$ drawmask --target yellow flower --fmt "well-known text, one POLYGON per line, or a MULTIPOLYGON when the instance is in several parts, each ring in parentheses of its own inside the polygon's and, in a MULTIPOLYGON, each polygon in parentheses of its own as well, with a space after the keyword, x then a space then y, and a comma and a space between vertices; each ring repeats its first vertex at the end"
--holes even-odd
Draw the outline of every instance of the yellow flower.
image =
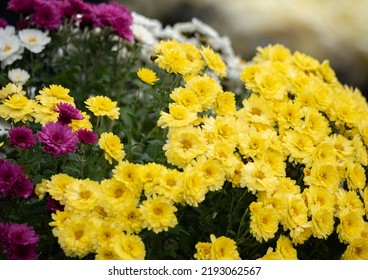
POLYGON ((240 260, 240 258, 235 241, 227 237, 223 236, 217 238, 212 234, 211 233, 210 237, 212 245, 211 248, 210 255, 210 259, 213 260, 240 260))
POLYGON ((283 235, 280 235, 279 239, 277 240, 276 247, 276 252, 280 252, 283 257, 283 259, 288 260, 297 260, 297 253, 296 249, 292 246, 292 244, 291 240, 287 237, 283 235))
POLYGON ((52 198, 60 202, 60 204, 65 205, 66 198, 65 195, 66 191, 66 187, 70 184, 76 179, 66 174, 62 173, 58 174, 56 174, 51 177, 49 181, 46 182, 46 188, 48 193, 50 194, 52 198))
POLYGON ((292 238, 292 242, 295 244, 304 244, 312 235, 313 234, 311 222, 307 222, 301 226, 298 226, 290 230, 290 237, 292 238))
POLYGON ((7 85, 2 87, 0 91, 0 100, 3 99, 5 99, 14 94, 23 95, 23 96, 27 94, 26 93, 23 89, 22 85, 17 85, 12 83, 8 83, 7 85))
POLYGON ((334 191, 330 189, 320 186, 311 186, 313 187, 305 188, 302 194, 303 197, 307 204, 308 208, 310 212, 313 212, 314 208, 319 208, 334 209, 336 201, 334 191))
POLYGON ((202 110, 202 106, 200 102, 199 96, 192 90, 188 88, 181 87, 177 87, 171 92, 170 97, 170 98, 178 104, 182 105, 189 109, 191 111, 195 112, 199 112, 202 110))
POLYGON ((357 211, 352 211, 354 210, 347 212, 342 215, 340 215, 339 220, 340 218, 340 222, 337 227, 336 232, 338 233, 338 237, 340 241, 340 242, 348 244, 352 242, 354 239, 359 238, 361 237, 361 233, 364 229, 364 221, 362 215, 357 211))
POLYGON ((298 68, 305 71, 312 71, 317 70, 317 69, 319 66, 320 65, 318 61, 312 57, 303 53, 296 51, 293 55, 293 61, 298 68))
POLYGON ((189 80, 186 84, 186 88, 187 88, 195 92, 199 99, 202 106, 201 111, 204 111, 208 109, 212 109, 217 99, 218 94, 223 93, 222 88, 220 84, 212 77, 206 74, 202 76, 198 76, 200 75, 195 76, 189 80))
POLYGON ((194 253, 194 258, 198 260, 210 260, 211 254, 211 250, 212 244, 209 242, 199 242, 195 245, 196 251, 195 255, 194 253))
POLYGON ((49 87, 45 87, 41 90, 40 90, 38 95, 36 95, 35 99, 41 102, 41 104, 46 105, 50 103, 55 104, 58 102, 70 103, 74 103, 74 98, 69 95, 69 89, 63 87, 59 85, 50 85, 49 87))
MULTIPOLYGON (((250 220, 250 231, 255 238, 260 242, 266 241, 266 242, 270 239, 274 238, 279 226, 279 216, 276 210, 273 206, 269 204, 270 205, 264 206, 259 206, 258 208, 251 212, 250 220)), ((252 202, 250 206, 251 207, 253 206, 254 202, 252 202)))
MULTIPOLYGON (((45 179, 42 179, 42 181, 36 185, 34 190, 35 194, 40 198, 38 199, 43 199, 45 196, 47 192, 47 184, 49 181, 45 179)), ((0 147, 2 144, 3 143, 0 143, 0 147)))
POLYGON ((98 198, 97 199, 96 193, 100 187, 99 182, 91 180, 87 178, 88 179, 76 179, 67 185, 66 184, 65 197, 65 205, 66 209, 71 211, 76 210, 80 210, 87 211, 92 210, 95 206, 97 202, 98 198))
POLYGON ((357 238, 352 241, 348 246, 343 254, 341 258, 343 260, 368 260, 368 240, 360 238, 357 238))
POLYGON ((0 116, 6 120, 12 119, 16 122, 21 122, 32 121, 33 117, 32 115, 36 106, 36 102, 27 98, 26 96, 18 94, 13 94, 3 101, 3 104, 0 105, 0 116))
POLYGON ((98 240, 96 234, 96 228, 94 224, 86 220, 84 216, 73 214, 64 220, 59 222, 57 227, 58 239, 60 246, 64 252, 66 256, 71 257, 76 257, 83 258, 88 254, 94 251, 97 245, 98 240))
POLYGON ((140 171, 141 166, 137 164, 131 163, 127 161, 120 161, 117 166, 116 165, 112 172, 114 174, 113 178, 123 183, 124 184, 134 192, 138 194, 139 193, 141 192, 143 186, 142 185, 142 180, 141 176, 140 171))
POLYGON ((207 46, 208 47, 202 46, 201 49, 201 53, 207 65, 211 70, 215 72, 215 74, 222 78, 226 77, 227 73, 226 72, 226 65, 223 61, 219 53, 215 53, 213 49, 211 47, 207 46))
POLYGON ((199 203, 200 203, 205 200, 205 196, 208 191, 209 190, 205 180, 201 174, 193 167, 188 165, 185 169, 184 172, 184 189, 183 196, 186 203, 191 206, 197 207, 199 203))
POLYGON ((219 160, 215 159, 202 159, 197 162, 193 167, 197 170, 204 179, 210 191, 216 191, 222 188, 223 185, 225 181, 225 171, 222 164, 219 160))
POLYGON ((144 227, 144 223, 143 217, 139 208, 134 204, 129 204, 129 201, 128 203, 120 204, 120 206, 117 210, 116 214, 114 218, 114 224, 115 222, 121 231, 124 231, 128 233, 139 233, 144 227))
POLYGON ((116 236, 113 240, 113 244, 117 254, 121 260, 144 260, 146 253, 145 246, 141 238, 137 235, 123 234, 118 235, 120 236, 116 236))
POLYGON ((327 208, 321 207, 319 208, 315 208, 315 209, 312 213, 312 224, 313 236, 317 238, 327 239, 330 234, 334 231, 334 215, 333 208, 327 208))
POLYGON ((184 172, 179 171, 175 169, 166 169, 164 173, 163 171, 159 177, 158 175, 158 184, 156 187, 156 193, 160 195, 162 195, 168 198, 176 203, 179 203, 184 204, 183 191, 184 193, 184 172))
MULTIPOLYGON (((44 125, 50 122, 56 122, 58 118, 58 113, 54 110, 56 103, 51 103, 53 104, 46 104, 48 105, 40 104, 36 104, 35 108, 34 109, 33 117, 35 118, 35 122, 44 125)), ((55 102, 57 102, 56 99, 55 102)))
POLYGON ((290 160, 294 160, 294 161, 299 163, 303 161, 305 158, 309 157, 312 152, 314 149, 314 144, 312 139, 309 135, 295 131, 296 130, 287 130, 283 138, 283 144, 286 149, 290 154, 290 160))
POLYGON ((140 174, 141 180, 143 184, 143 188, 146 195, 146 196, 150 196, 154 194, 156 192, 156 188, 158 187, 160 179, 161 179, 166 172, 166 167, 160 164, 159 164, 151 162, 146 164, 145 164, 140 167, 140 174))
POLYGON ((265 255, 259 258, 256 259, 259 260, 284 260, 284 258, 282 254, 278 251, 273 251, 273 248, 269 247, 265 255))
POLYGON ((304 178, 304 182, 310 186, 319 186, 327 188, 332 190, 336 190, 338 188, 340 181, 340 177, 337 169, 335 164, 321 160, 320 160, 313 163, 310 173, 310 175, 304 178))
POLYGON ((140 192, 138 192, 132 188, 128 187, 126 183, 119 181, 114 178, 110 178, 112 179, 105 179, 101 181, 101 189, 103 189, 103 199, 106 199, 110 205, 131 204, 136 204, 138 201, 138 197, 140 196, 140 192))
POLYGON ((241 187, 247 187, 251 192, 255 193, 259 191, 265 191, 268 193, 272 193, 275 189, 276 185, 278 184, 278 180, 276 176, 276 172, 272 169, 270 165, 261 160, 255 160, 254 162, 250 162, 246 163, 242 169, 241 187))
POLYGON ((285 218, 281 221, 284 226, 285 229, 292 229, 298 227, 304 227, 306 223, 307 225, 308 219, 308 215, 307 217, 308 210, 307 206, 306 206, 301 194, 296 194, 288 196, 287 208, 285 218))
POLYGON ((182 127, 187 126, 194 122, 198 117, 197 118, 197 113, 192 111, 186 107, 182 105, 174 103, 170 103, 169 106, 169 113, 162 112, 161 111, 159 120, 157 121, 157 125, 163 128, 170 127, 182 127))
POLYGON ((96 254, 95 259, 98 260, 119 260, 120 258, 116 251, 116 249, 114 246, 115 244, 108 243, 104 243, 98 247, 96 251, 96 254))
POLYGON ((219 115, 234 115, 236 111, 235 93, 227 91, 226 92, 222 92, 218 94, 215 105, 214 112, 219 115))
POLYGON ((174 227, 178 222, 175 213, 177 210, 177 208, 171 204, 173 203, 168 199, 159 195, 158 197, 153 197, 143 201, 140 207, 140 211, 142 215, 144 227, 145 227, 154 232, 157 233, 164 231, 168 231, 169 227, 174 227))
POLYGON ((337 205, 337 215, 343 215, 348 212, 353 211, 360 213, 362 216, 365 214, 364 207, 363 203, 360 197, 357 193, 356 191, 347 191, 343 189, 340 189, 334 193, 337 199, 336 203, 337 205))
POLYGON ((168 162, 182 168, 187 164, 193 159, 198 156, 205 153, 207 148, 206 145, 206 140, 200 128, 196 127, 188 126, 189 127, 180 128, 170 131, 168 136, 167 143, 163 146, 168 162))
POLYGON ((154 71, 150 69, 144 68, 140 68, 137 73, 138 77, 145 83, 152 85, 154 85, 159 79, 154 71))
POLYGON ((347 179, 348 187, 349 189, 354 190, 360 189, 364 189, 366 185, 366 181, 365 170, 362 166, 361 164, 357 163, 349 162, 347 166, 346 179, 347 179))
POLYGON ((77 120, 73 119, 71 123, 69 125, 72 129, 73 132, 78 131, 76 130, 82 129, 93 130, 93 127, 91 122, 90 121, 90 116, 85 112, 81 112, 83 119, 79 120, 77 120))
POLYGON ((118 119, 120 114, 119 112, 119 108, 117 107, 117 103, 116 101, 112 101, 109 97, 105 96, 96 96, 94 97, 89 97, 85 102, 87 108, 96 116, 106 116, 111 119, 114 120, 114 119, 118 119))
POLYGON ((257 53, 255 57, 254 56, 253 61, 257 63, 261 63, 269 60, 283 62, 290 58, 291 58, 291 53, 289 49, 284 46, 280 44, 277 44, 273 45, 269 45, 265 47, 257 47, 257 53))
POLYGON ((155 45, 155 49, 157 58, 154 60, 160 68, 165 70, 170 73, 177 73, 183 75, 189 74, 191 71, 191 63, 189 59, 188 61, 187 55, 180 43, 175 40, 168 40, 166 41, 162 41, 155 45))
POLYGON ((117 161, 121 161, 125 156, 125 151, 123 150, 124 146, 121 142, 119 137, 110 132, 103 132, 100 136, 98 143, 101 149, 104 150, 105 159, 109 161, 110 164, 112 164, 112 159, 116 160, 117 161))

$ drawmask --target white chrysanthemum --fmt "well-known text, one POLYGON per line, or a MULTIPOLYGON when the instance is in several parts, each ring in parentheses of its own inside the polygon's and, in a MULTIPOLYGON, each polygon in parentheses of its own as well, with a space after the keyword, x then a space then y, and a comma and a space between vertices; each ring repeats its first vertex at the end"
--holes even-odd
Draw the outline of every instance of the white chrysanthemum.
POLYGON ((43 32, 39 30, 35 29, 24 29, 20 31, 19 31, 18 35, 24 46, 26 48, 32 52, 35 53, 40 53, 44 48, 51 40, 50 36, 49 38, 47 32, 43 32))
POLYGON ((162 25, 160 21, 155 19, 151 19, 139 14, 132 12, 133 20, 133 25, 139 25, 144 27, 148 30, 152 32, 161 30, 162 29, 162 25))
POLYGON ((132 30, 134 37, 136 40, 145 44, 152 45, 155 43, 155 39, 151 32, 145 27, 141 25, 137 24, 133 24, 132 26, 132 30))
POLYGON ((15 35, 15 28, 16 27, 12 26, 9 25, 4 28, 0 28, 0 37, 5 37, 13 35, 15 35))
POLYGON ((8 74, 8 78, 12 81, 11 82, 17 85, 23 85, 28 81, 30 77, 29 73, 25 70, 18 68, 10 70, 9 70, 8 74))
POLYGON ((21 55, 23 51, 24 50, 19 39, 16 35, 10 35, 8 36, 0 36, 0 55, 1 67, 3 68, 7 65, 8 65, 12 64, 15 60, 20 59, 23 57, 21 55))

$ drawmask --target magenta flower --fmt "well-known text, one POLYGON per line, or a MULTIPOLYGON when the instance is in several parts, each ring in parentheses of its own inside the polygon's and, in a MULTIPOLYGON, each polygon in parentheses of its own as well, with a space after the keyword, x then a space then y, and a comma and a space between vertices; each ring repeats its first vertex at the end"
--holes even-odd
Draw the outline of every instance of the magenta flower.
POLYGON ((89 144, 96 143, 98 140, 98 135, 92 131, 87 129, 80 129, 76 131, 77 136, 80 142, 83 143, 89 144))
POLYGON ((27 12, 32 11, 35 0, 9 0, 7 5, 7 9, 11 10, 9 11, 20 12, 27 12))
POLYGON ((65 125, 69 124, 73 121, 71 120, 81 120, 84 118, 80 111, 72 105, 67 103, 59 103, 56 108, 55 111, 59 113, 58 120, 61 123, 65 125))
POLYGON ((0 28, 5 28, 8 24, 7 20, 1 17, 0 18, 0 28))
POLYGON ((37 247, 40 239, 38 234, 34 230, 34 229, 26 224, 18 224, 4 223, 0 223, 0 244, 2 247, 4 252, 8 257, 9 259, 16 260, 29 260, 37 258, 37 247))
POLYGON ((27 149, 34 146, 37 143, 34 135, 31 129, 30 129, 25 126, 20 126, 22 127, 15 127, 10 130, 8 136, 9 134, 9 142, 13 145, 22 149, 27 149))
POLYGON ((4 160, 0 161, 0 196, 8 196, 12 194, 14 185, 17 184, 17 180, 22 180, 21 177, 24 177, 24 173, 22 169, 19 165, 15 164, 8 160, 4 160))
POLYGON ((26 199, 30 197, 33 193, 34 186, 31 180, 26 177, 22 168, 18 165, 8 160, 2 160, 0 163, 0 196, 5 196, 14 195, 21 198, 26 199))
POLYGON ((64 210, 64 206, 59 203, 60 202, 56 200, 50 197, 49 197, 47 201, 46 207, 50 210, 50 211, 55 212, 59 210, 59 211, 63 211, 64 210))
POLYGON ((62 6, 60 1, 52 1, 34 0, 34 12, 30 15, 32 22, 42 28, 49 30, 53 30, 57 29, 61 26, 62 20, 62 6))
POLYGON ((42 130, 37 132, 37 136, 39 141, 42 145, 43 150, 48 153, 56 157, 63 155, 63 156, 70 152, 75 152, 77 148, 79 142, 78 138, 76 134, 72 132, 72 130, 69 126, 61 124, 60 122, 50 122, 43 127, 42 130))
POLYGON ((133 41, 133 34, 131 29, 132 21, 133 23, 133 18, 129 9, 124 6, 120 4, 115 2, 109 3, 102 3, 94 6, 94 12, 95 16, 94 21, 94 26, 103 28, 111 26, 114 30, 117 35, 128 41, 133 41))

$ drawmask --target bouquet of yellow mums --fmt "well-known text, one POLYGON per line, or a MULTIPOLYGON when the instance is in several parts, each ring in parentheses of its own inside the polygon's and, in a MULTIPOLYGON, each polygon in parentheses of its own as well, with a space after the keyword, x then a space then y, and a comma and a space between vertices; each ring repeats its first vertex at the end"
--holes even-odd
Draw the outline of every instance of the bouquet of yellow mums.
POLYGON ((55 1, 19 1, 9 0, 8 9, 29 13, 27 24, 32 27, 20 30, 5 24, 0 29, 0 59, 2 68, 0 98, 1 137, 0 160, 0 259, 191 259, 202 260, 277 259, 281 260, 312 259, 368 259, 368 190, 366 180, 368 160, 368 103, 358 89, 341 84, 327 61, 320 62, 312 57, 279 44, 259 47, 253 59, 246 63, 233 54, 227 39, 199 20, 164 28, 156 21, 131 12, 119 3, 87 4, 81 0, 55 1), (40 10, 54 7, 63 11, 59 22, 43 19, 40 10), (32 8, 24 5, 33 2, 32 8))

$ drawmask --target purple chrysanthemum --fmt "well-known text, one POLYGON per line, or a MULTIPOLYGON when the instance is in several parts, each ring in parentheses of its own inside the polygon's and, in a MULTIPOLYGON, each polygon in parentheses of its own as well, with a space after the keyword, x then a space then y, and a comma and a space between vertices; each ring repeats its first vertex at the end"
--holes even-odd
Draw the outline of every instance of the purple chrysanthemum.
POLYGON ((18 197, 25 199, 29 198, 33 193, 34 187, 34 186, 31 180, 28 178, 24 176, 20 176, 17 181, 15 181, 13 185, 11 190, 12 192, 11 193, 18 197))
POLYGON ((71 120, 81 120, 84 118, 80 111, 72 105, 67 103, 59 103, 56 108, 55 111, 59 113, 58 120, 61 123, 65 125, 69 124, 73 121, 71 120))
POLYGON ((37 258, 37 247, 40 239, 38 234, 34 230, 34 229, 26 224, 18 224, 4 223, 0 223, 0 244, 2 247, 4 252, 8 257, 9 259, 16 260, 29 260, 37 258))
POLYGON ((34 187, 32 181, 26 177, 22 168, 18 165, 9 161, 5 160, 0 162, 0 196, 5 196, 14 195, 24 199, 28 198, 32 195, 34 187))
POLYGON ((43 127, 42 130, 37 132, 37 136, 43 147, 43 150, 48 153, 54 155, 52 156, 57 157, 61 155, 65 155, 70 152, 75 152, 77 148, 79 141, 76 135, 69 126, 61 124, 60 122, 50 122, 43 127))
POLYGON ((10 130, 8 136, 9 134, 9 142, 13 145, 22 149, 27 149, 33 146, 37 143, 34 135, 31 129, 26 127, 27 126, 22 126, 20 127, 15 127, 10 130))
POLYGON ((76 133, 78 138, 81 143, 92 144, 97 142, 98 140, 98 135, 92 131, 87 129, 80 129, 76 131, 76 133))
POLYGON ((7 20, 1 17, 0 18, 0 28, 5 28, 8 24, 7 20))
POLYGON ((7 5, 7 9, 11 11, 18 12, 28 12, 32 10, 35 0, 9 0, 7 5))
POLYGON ((0 162, 0 196, 8 196, 12 194, 12 189, 15 184, 16 184, 18 180, 21 180, 21 177, 24 177, 23 171, 21 167, 19 165, 15 164, 10 161, 5 160, 5 161, 0 162))
POLYGON ((61 26, 63 13, 62 8, 59 1, 52 1, 34 0, 34 11, 31 15, 32 22, 42 28, 49 30, 53 30, 57 29, 61 26))
POLYGON ((95 27, 107 27, 111 26, 114 30, 117 35, 128 41, 133 41, 133 34, 131 28, 133 22, 133 18, 129 9, 124 6, 120 4, 115 2, 109 3, 102 3, 94 6, 94 15, 95 13, 94 22, 95 27))
POLYGON ((62 211, 64 210, 64 206, 59 203, 60 202, 56 200, 50 197, 49 197, 47 201, 47 205, 46 205, 49 210, 53 212, 56 212, 57 210, 62 211))

